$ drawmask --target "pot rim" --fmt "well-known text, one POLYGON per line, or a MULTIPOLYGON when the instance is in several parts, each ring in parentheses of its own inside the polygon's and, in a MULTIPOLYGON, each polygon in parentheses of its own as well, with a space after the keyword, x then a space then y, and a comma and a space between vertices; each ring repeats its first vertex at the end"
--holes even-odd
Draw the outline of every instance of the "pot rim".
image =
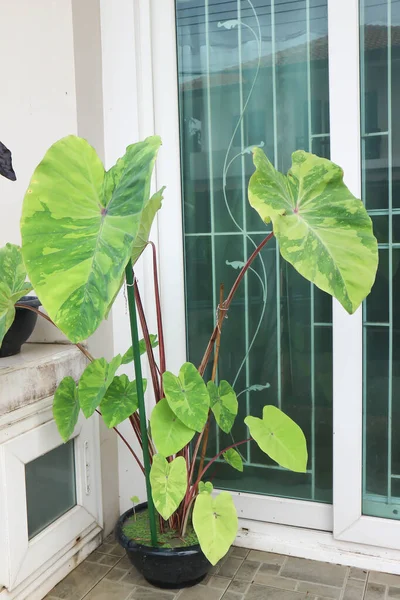
POLYGON ((126 520, 134 514, 134 512, 140 512, 147 509, 148 503, 144 502, 128 510, 121 515, 118 520, 115 529, 115 535, 122 547, 129 551, 142 551, 149 555, 155 555, 165 554, 169 555, 192 554, 202 553, 200 545, 198 544, 190 546, 171 548, 157 548, 138 543, 131 539, 123 533, 123 526, 126 520))
POLYGON ((36 296, 26 295, 19 299, 16 304, 21 304, 29 306, 34 306, 32 307, 38 308, 42 305, 38 297, 36 296))

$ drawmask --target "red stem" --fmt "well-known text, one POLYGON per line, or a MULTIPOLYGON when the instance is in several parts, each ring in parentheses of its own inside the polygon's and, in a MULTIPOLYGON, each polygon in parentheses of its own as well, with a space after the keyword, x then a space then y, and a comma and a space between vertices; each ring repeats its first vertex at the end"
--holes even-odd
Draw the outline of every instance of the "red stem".
MULTIPOLYGON (((140 460, 126 439, 115 426, 113 429, 125 444, 131 453, 134 457, 138 465, 144 474, 145 474, 144 468, 140 460)), ((97 409, 96 408, 96 412, 102 417, 101 412, 97 409)))
POLYGON ((198 370, 201 375, 204 375, 205 370, 212 352, 223 318, 225 317, 234 296, 245 274, 258 254, 273 236, 273 232, 271 232, 254 251, 247 261, 243 268, 241 270, 231 289, 227 298, 224 302, 222 307, 220 307, 220 316, 211 336, 204 355, 198 370))
MULTIPOLYGON (((157 257, 155 244, 153 242, 149 242, 152 248, 153 258, 153 270, 154 282, 155 298, 157 319, 158 333, 159 344, 160 364, 160 368, 162 374, 166 371, 166 367, 165 346, 162 320, 161 301, 159 286, 158 276, 157 257)), ((161 386, 162 389, 162 383, 161 386)))
POLYGON ((158 368, 155 359, 153 349, 151 345, 150 337, 146 319, 137 282, 136 279, 134 284, 135 298, 142 330, 146 346, 147 355, 149 363, 156 403, 161 399, 161 389, 158 374, 158 368))
POLYGON ((224 453, 231 449, 248 442, 253 440, 251 439, 253 438, 247 438, 247 439, 233 444, 220 451, 217 455, 212 458, 208 464, 204 467, 193 487, 195 489, 203 477, 205 473, 214 462, 224 453))

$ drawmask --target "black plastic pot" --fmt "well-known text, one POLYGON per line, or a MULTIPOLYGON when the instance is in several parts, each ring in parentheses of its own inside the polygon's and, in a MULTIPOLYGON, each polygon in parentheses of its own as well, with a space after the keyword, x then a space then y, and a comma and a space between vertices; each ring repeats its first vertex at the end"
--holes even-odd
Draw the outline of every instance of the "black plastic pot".
MULTIPOLYGON (((26 342, 32 333, 34 329, 37 319, 37 314, 29 310, 17 307, 16 308, 16 315, 13 323, 4 338, 0 350, 0 358, 2 358, 18 354, 20 352, 22 344, 26 342)), ((19 303, 38 308, 41 304, 38 298, 34 296, 24 296, 17 302, 19 303)))
MULTIPOLYGON (((130 539, 123 532, 123 526, 126 520, 132 516, 134 511, 130 509, 119 518, 115 530, 116 539, 125 550, 131 562, 149 583, 157 587, 169 589, 177 589, 192 586, 201 582, 207 574, 211 567, 210 563, 202 552, 199 545, 180 548, 157 548, 141 545, 130 539)), ((147 509, 147 503, 142 503, 135 508, 136 513, 147 509)))

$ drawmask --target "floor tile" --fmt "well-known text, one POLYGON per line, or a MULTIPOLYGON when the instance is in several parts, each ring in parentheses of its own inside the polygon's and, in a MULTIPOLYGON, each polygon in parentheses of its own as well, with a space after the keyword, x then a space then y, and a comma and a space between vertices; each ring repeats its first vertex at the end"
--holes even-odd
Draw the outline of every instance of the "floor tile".
POLYGON ((120 569, 118 565, 117 566, 107 573, 105 579, 111 581, 120 581, 126 575, 127 571, 124 569, 120 569))
POLYGON ((177 596, 177 600, 220 600, 224 594, 224 590, 220 589, 211 588, 208 586, 198 585, 193 587, 182 590, 177 596))
POLYGON ((384 585, 388 585, 396 587, 400 587, 400 575, 393 575, 384 573, 380 573, 372 571, 370 571, 368 582, 379 583, 384 585))
POLYGON ((228 588, 228 591, 239 594, 244 594, 248 590, 250 583, 245 581, 238 580, 234 579, 230 584, 228 588))
POLYGON ((244 598, 245 597, 241 594, 238 594, 230 591, 228 590, 224 595, 222 598, 222 600, 243 600, 244 598))
POLYGON ((241 566, 243 562, 243 558, 239 558, 228 556, 223 562, 218 572, 219 575, 226 577, 233 577, 241 566))
POLYGON ((345 587, 343 596, 342 600, 362 600, 364 596, 365 582, 360 580, 354 579, 348 579, 345 587))
POLYGON ((231 579, 226 577, 223 577, 216 575, 210 578, 207 584, 209 586, 213 588, 215 588, 225 590, 227 589, 231 581, 231 579))
POLYGON ((245 560, 240 567, 235 576, 235 579, 243 580, 249 582, 253 581, 256 574, 261 564, 262 563, 248 560, 245 560))
POLYGON ((106 580, 102 580, 86 597, 85 595, 85 600, 127 600, 132 597, 131 595, 134 589, 133 586, 127 585, 106 580))
POLYGON ((125 555, 125 551, 117 542, 113 541, 111 543, 107 542, 103 542, 103 543, 97 550, 97 552, 110 555, 114 555, 120 557, 124 556, 125 555))
POLYGON ((232 546, 229 552, 229 555, 241 558, 246 558, 249 553, 249 549, 233 546, 232 546))
POLYGON ((129 600, 174 600, 177 594, 168 590, 163 590, 152 586, 150 587, 143 587, 137 586, 129 600))
POLYGON ((254 583, 287 590, 295 590, 296 586, 298 582, 295 580, 282 577, 272 574, 269 572, 264 572, 260 569, 255 578, 254 583))
POLYGON ((364 598, 366 600, 383 600, 385 597, 386 586, 384 585, 372 582, 368 582, 367 585, 364 598))
POLYGON ((258 551, 252 550, 247 557, 248 560, 252 560, 265 563, 277 565, 282 565, 284 562, 286 557, 283 555, 267 552, 258 551))
POLYGON ((347 567, 326 563, 309 560, 290 557, 285 564, 280 574, 285 577, 301 580, 313 583, 317 583, 339 587, 343 586, 347 571, 347 567))
POLYGON ((389 597, 397 600, 398 599, 400 599, 400 588, 390 586, 388 591, 388 595, 389 597))
POLYGON ((95 551, 87 557, 86 561, 96 563, 103 564, 106 566, 112 567, 116 565, 120 559, 118 556, 105 554, 95 551))
POLYGON ((81 600, 83 596, 89 592, 108 572, 110 568, 104 565, 84 561, 52 590, 51 594, 60 600, 81 600))
POLYGON ((338 600, 342 592, 342 588, 337 588, 315 583, 305 582, 299 582, 296 589, 298 591, 306 592, 312 595, 325 598, 330 598, 338 600))
POLYGON ((131 567, 125 574, 121 581, 127 584, 136 585, 144 587, 152 585, 147 582, 143 576, 132 564, 131 567))
POLYGON ((349 572, 349 578, 352 579, 357 579, 365 581, 366 580, 367 572, 368 571, 364 570, 358 568, 352 567, 349 572))
POLYGON ((267 597, 270 600, 310 600, 314 597, 305 593, 301 593, 293 591, 274 588, 270 587, 251 584, 249 590, 244 596, 245 600, 266 600, 267 597))

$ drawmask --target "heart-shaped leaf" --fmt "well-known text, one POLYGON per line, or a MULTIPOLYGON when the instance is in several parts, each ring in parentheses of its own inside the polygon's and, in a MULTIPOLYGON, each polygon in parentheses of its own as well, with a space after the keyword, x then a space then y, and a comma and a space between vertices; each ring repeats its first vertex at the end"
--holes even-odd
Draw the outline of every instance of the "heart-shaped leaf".
POLYGON ((146 246, 149 238, 151 227, 156 214, 161 207, 163 198, 163 193, 166 187, 164 187, 153 195, 146 204, 142 212, 139 228, 132 249, 132 266, 136 263, 146 246))
POLYGON ((211 409, 220 428, 226 433, 230 432, 235 420, 238 410, 238 403, 236 395, 233 389, 228 382, 223 380, 220 383, 218 388, 213 381, 208 381, 207 388, 209 393, 211 409))
MULTIPOLYGON (((133 361, 134 357, 133 356, 133 350, 132 345, 125 353, 122 357, 122 364, 128 364, 133 361)), ((141 355, 146 353, 146 344, 144 339, 139 340, 139 349, 141 355)), ((152 348, 158 347, 157 335, 151 334, 149 336, 152 348)))
POLYGON ((168 520, 171 516, 178 508, 186 493, 188 476, 187 473, 186 461, 182 456, 176 458, 169 463, 162 455, 157 454, 153 457, 153 461, 150 473, 150 479, 154 504, 157 510, 164 520, 168 520))
POLYGON ((139 229, 143 211, 149 199, 152 170, 160 144, 160 138, 152 137, 128 147, 124 156, 107 173, 95 151, 86 140, 71 135, 54 143, 34 172, 24 200, 21 223, 22 251, 27 271, 34 288, 51 318, 72 342, 76 343, 89 337, 97 328, 107 313, 122 283, 125 266, 130 258, 139 229))
POLYGON ((13 244, 8 243, 2 248, 0 248, 0 347, 6 333, 13 323, 15 316, 15 303, 32 289, 31 285, 25 282, 26 272, 24 265, 20 248, 13 244))
POLYGON ((296 472, 306 472, 308 456, 306 441, 305 437, 300 427, 288 416, 275 406, 264 406, 262 419, 250 416, 246 417, 244 421, 248 427, 251 435, 258 445, 260 449, 281 466, 296 472))
POLYGON ((210 401, 206 386, 203 379, 196 368, 192 363, 187 362, 183 364, 177 376, 168 371, 163 374, 163 385, 166 398, 171 409, 182 422, 184 424, 191 429, 201 432, 207 420, 210 401))
POLYGON ((202 493, 197 496, 194 507, 192 520, 194 528, 203 552, 213 566, 226 554, 233 543, 237 534, 238 524, 237 513, 231 495, 227 492, 222 492, 215 498, 208 493, 202 493))
POLYGON ((343 182, 343 170, 330 161, 302 151, 295 152, 292 156, 292 165, 287 177, 276 171, 261 149, 257 148, 252 152, 256 169, 249 182, 249 201, 266 223, 272 220, 274 233, 278 241, 282 256, 304 277, 337 299, 350 314, 354 312, 370 291, 375 279, 378 262, 377 242, 373 234, 371 221, 361 201, 354 197, 343 182))
POLYGON ((78 421, 80 408, 76 383, 72 377, 68 376, 62 379, 54 395, 53 404, 53 415, 59 432, 64 442, 68 441, 72 434, 78 421))
POLYGON ((213 485, 210 481, 204 482, 200 481, 199 484, 198 488, 199 494, 202 493, 206 493, 211 494, 213 490, 213 485))
POLYGON ((122 359, 121 355, 116 355, 109 364, 104 358, 96 359, 89 364, 84 371, 80 379, 78 386, 78 391, 80 406, 86 418, 90 418, 100 404, 112 382, 116 372, 120 365, 122 359))
POLYGON ((189 428, 184 425, 170 408, 166 399, 164 398, 156 404, 152 412, 150 420, 152 438, 159 453, 165 456, 170 456, 178 452, 191 441, 195 434, 194 430, 189 428))
MULTIPOLYGON (((115 376, 112 382, 108 388, 100 404, 100 409, 104 422, 109 429, 117 426, 131 416, 138 408, 138 401, 137 390, 135 381, 131 382, 125 374, 119 376, 115 376)), ((147 382, 144 378, 143 383, 143 392, 146 388, 147 382)))
POLYGON ((227 463, 235 469, 241 472, 243 472, 243 462, 241 457, 239 453, 233 448, 232 448, 223 453, 223 457, 227 463))

